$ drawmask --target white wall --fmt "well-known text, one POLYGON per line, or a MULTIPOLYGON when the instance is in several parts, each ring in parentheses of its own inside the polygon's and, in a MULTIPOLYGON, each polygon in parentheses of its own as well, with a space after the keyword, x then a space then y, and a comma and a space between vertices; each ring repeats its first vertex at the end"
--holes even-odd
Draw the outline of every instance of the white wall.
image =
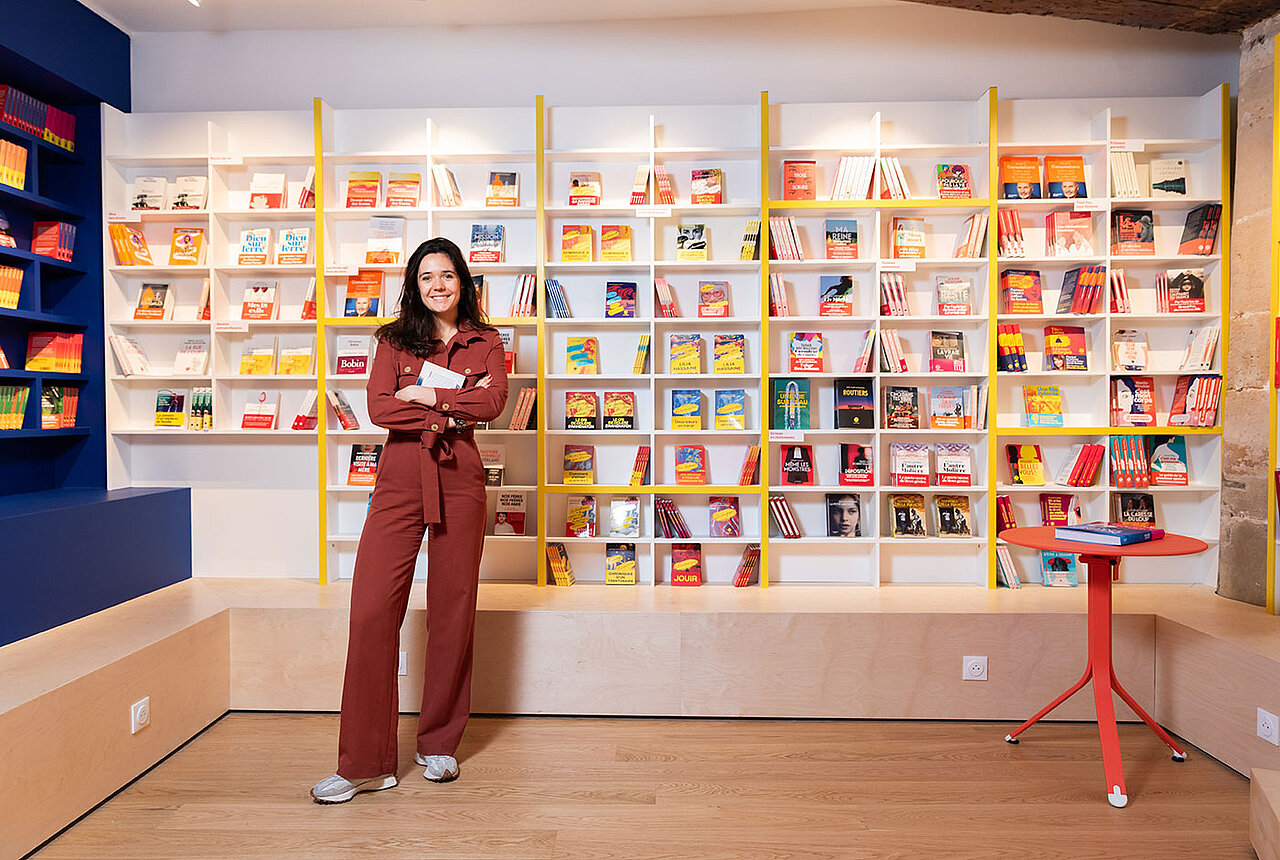
POLYGON ((138 33, 133 38, 133 110, 162 111, 308 108, 312 97, 320 95, 336 107, 486 106, 530 104, 535 94, 545 94, 549 105, 753 103, 764 88, 773 102, 976 98, 984 87, 998 85, 1001 97, 1193 95, 1238 78, 1240 38, 1156 31, 1021 15, 1010 16, 907 5, 847 10, 655 21, 398 29, 266 31, 221 33, 138 33))

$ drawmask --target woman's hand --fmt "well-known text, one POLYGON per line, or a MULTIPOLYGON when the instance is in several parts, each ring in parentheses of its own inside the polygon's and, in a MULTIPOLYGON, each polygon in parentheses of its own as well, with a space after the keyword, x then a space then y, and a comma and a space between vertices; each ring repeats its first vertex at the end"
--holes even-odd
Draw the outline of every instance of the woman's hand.
POLYGON ((436 396, 434 388, 415 385, 410 385, 396 391, 395 397, 400 400, 408 402, 416 402, 428 407, 436 406, 436 396))
POLYGON ((489 388, 492 383, 492 378, 489 374, 480 379, 475 387, 482 388, 489 388))

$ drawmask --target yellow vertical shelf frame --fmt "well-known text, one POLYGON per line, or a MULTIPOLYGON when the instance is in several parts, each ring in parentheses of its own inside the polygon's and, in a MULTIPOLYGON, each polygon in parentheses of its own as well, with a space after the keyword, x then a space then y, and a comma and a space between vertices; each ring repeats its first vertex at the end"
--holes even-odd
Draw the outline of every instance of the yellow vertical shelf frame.
POLYGON ((761 436, 759 462, 760 536, 759 583, 762 588, 769 588, 769 525, 770 521, 769 502, 769 439, 768 430, 772 408, 770 397, 769 353, 771 348, 770 331, 769 233, 770 193, 770 112, 768 91, 761 91, 759 108, 760 140, 760 235, 757 246, 760 259, 761 343, 759 354, 761 373, 758 418, 761 436))
POLYGON ((985 422, 987 451, 987 523, 986 527, 988 552, 987 587, 994 590, 997 586, 997 501, 999 450, 996 425, 998 348, 997 336, 999 300, 998 283, 999 272, 998 245, 998 94, 996 86, 987 90, 988 110, 988 158, 987 173, 988 181, 987 270, 988 340, 987 413, 985 422))
POLYGON ((328 407, 326 389, 327 368, 325 320, 327 316, 326 297, 327 290, 324 276, 325 242, 324 212, 325 198, 323 161, 324 141, 324 116, 327 106, 321 98, 313 98, 313 125, 315 206, 314 229, 316 328, 315 366, 317 382, 317 416, 318 546, 319 585, 328 585, 329 556, 328 549, 327 432, 328 407))
POLYGON ((546 341, 544 280, 547 255, 547 240, 544 214, 546 202, 546 116, 544 95, 536 95, 535 100, 535 111, 536 239, 537 248, 535 298, 536 320, 537 362, 535 415, 537 419, 536 432, 536 457, 537 485, 536 502, 538 538, 538 556, 535 561, 538 587, 547 586, 546 548, 549 529, 545 519, 546 498, 548 481, 546 473, 545 430, 547 413, 546 400, 546 388, 545 345, 546 341))
MULTIPOLYGON (((1265 477, 1267 482, 1267 529, 1265 597, 1267 614, 1277 615, 1276 572, 1277 495, 1274 477, 1277 465, 1276 435, 1278 413, 1275 362, 1277 351, 1276 321, 1280 313, 1280 221, 1277 217, 1277 208, 1280 204, 1280 114, 1273 109, 1272 142, 1270 228, 1270 275, 1269 326, 1270 360, 1268 393, 1269 401, 1268 472, 1265 477)), ((1280 48, 1280 37, 1273 37, 1273 105, 1276 93, 1280 93, 1280 62, 1275 62, 1274 49, 1280 48)), ((1223 326, 1223 357, 1226 357, 1226 332, 1227 326, 1223 326)), ((1224 198, 1227 178, 1224 171, 1224 198)), ((1228 223, 1225 214, 1225 201, 1223 224, 1228 223)))

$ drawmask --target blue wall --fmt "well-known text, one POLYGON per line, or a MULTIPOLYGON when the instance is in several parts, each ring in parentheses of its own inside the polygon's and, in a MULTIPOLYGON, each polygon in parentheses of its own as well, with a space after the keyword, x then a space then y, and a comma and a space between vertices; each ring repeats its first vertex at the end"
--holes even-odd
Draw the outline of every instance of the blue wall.
POLYGON ((6 73, 9 83, 35 90, 32 94, 56 103, 106 103, 125 111, 131 108, 130 41, 127 35, 75 0, 0 0, 0 72, 6 73))

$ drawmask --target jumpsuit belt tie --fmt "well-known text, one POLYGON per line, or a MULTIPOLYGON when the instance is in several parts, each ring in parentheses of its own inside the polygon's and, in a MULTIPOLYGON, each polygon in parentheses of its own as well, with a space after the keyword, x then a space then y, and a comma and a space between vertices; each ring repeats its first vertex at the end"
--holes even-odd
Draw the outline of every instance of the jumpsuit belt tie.
POLYGON ((425 524, 438 524, 442 522, 442 499, 439 466, 454 460, 454 452, 451 444, 444 433, 423 432, 421 440, 422 454, 420 458, 421 468, 424 520, 425 524))

